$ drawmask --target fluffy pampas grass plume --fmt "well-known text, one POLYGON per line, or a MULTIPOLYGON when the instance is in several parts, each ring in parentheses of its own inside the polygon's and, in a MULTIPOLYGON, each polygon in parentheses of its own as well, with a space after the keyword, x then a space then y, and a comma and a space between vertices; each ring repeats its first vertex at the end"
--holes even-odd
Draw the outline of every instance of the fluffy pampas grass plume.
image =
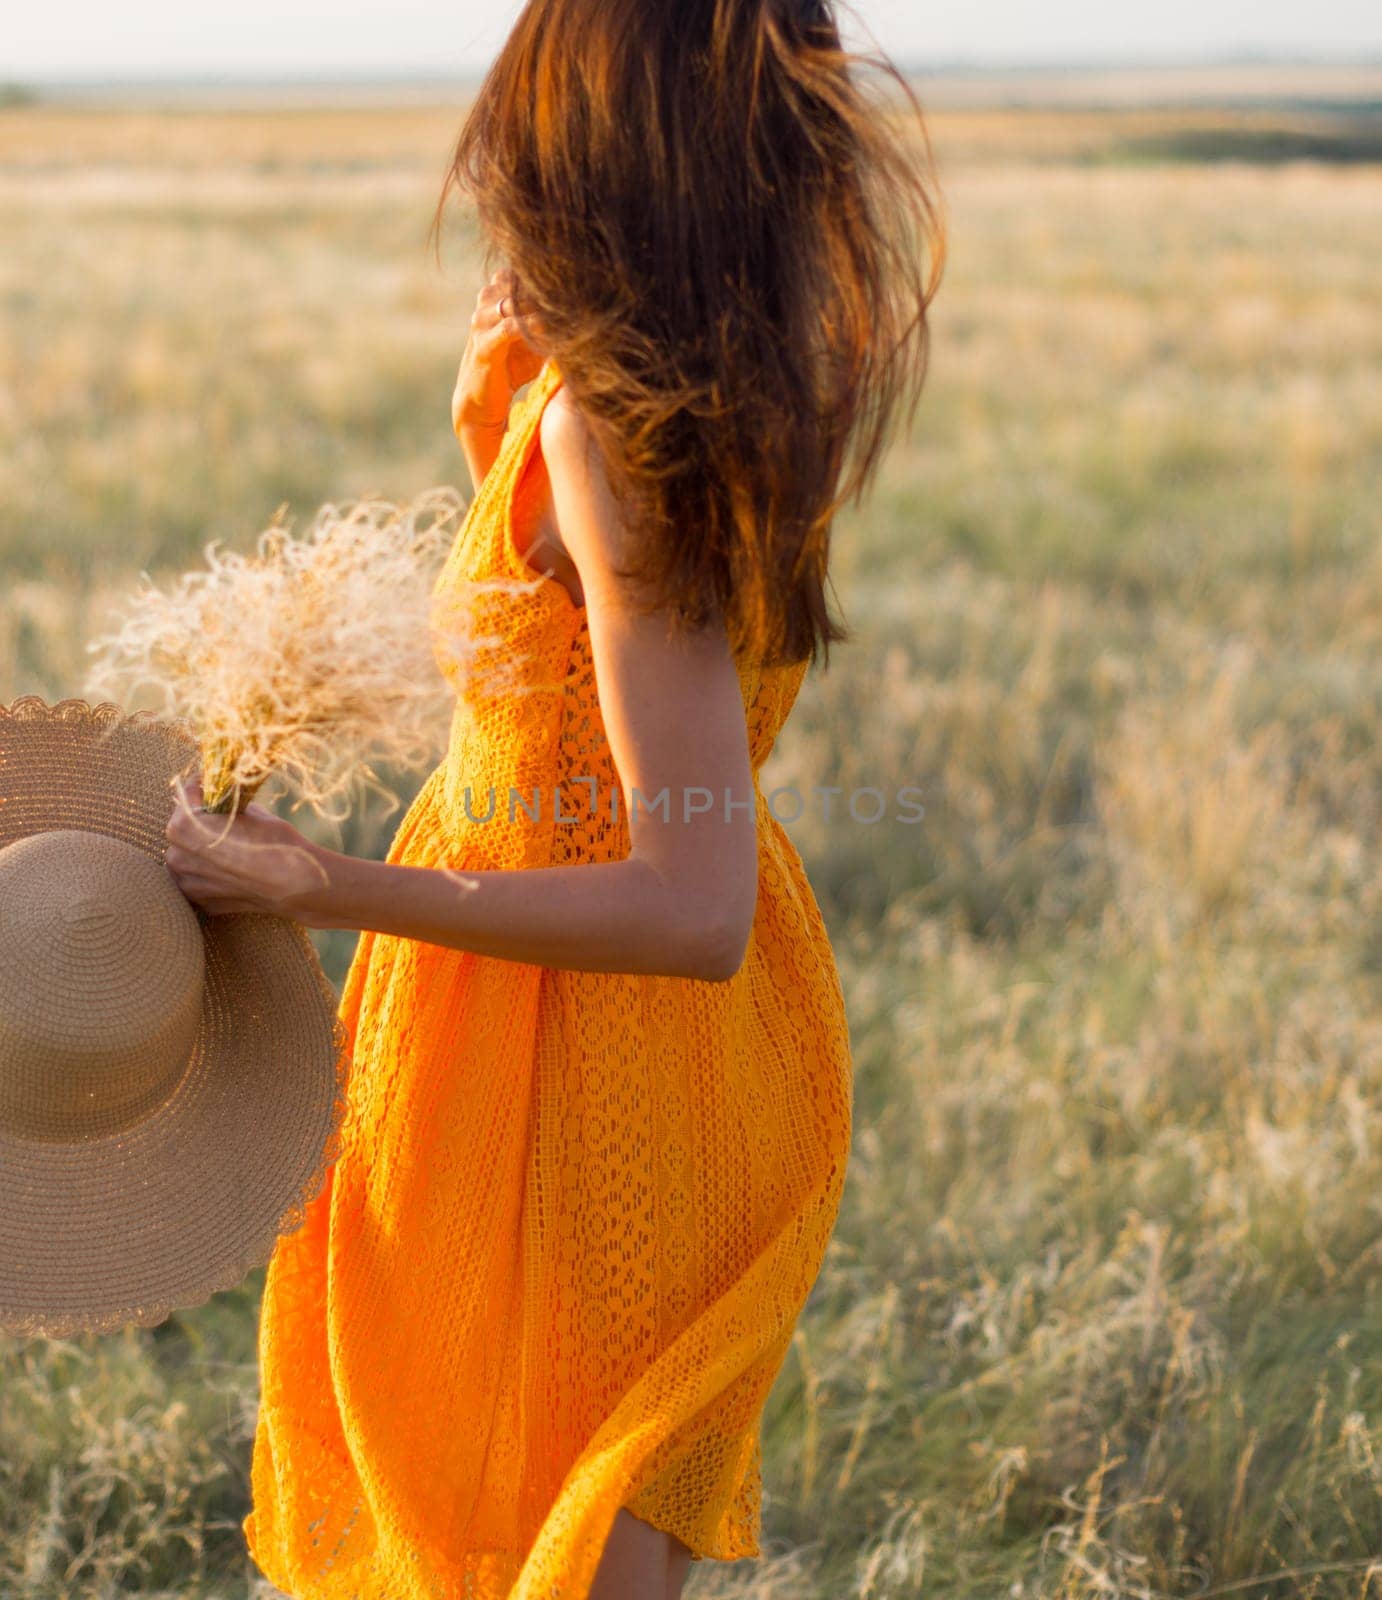
POLYGON ((431 592, 464 508, 456 490, 433 489, 402 506, 378 498, 322 507, 303 537, 293 537, 282 507, 249 555, 223 551, 214 540, 205 550, 206 569, 186 573, 166 589, 142 573, 139 589, 117 607, 110 631, 87 645, 94 658, 87 691, 129 696, 152 689, 157 712, 187 720, 199 739, 204 808, 222 814, 242 809, 272 772, 318 815, 340 821, 357 786, 398 804, 374 771, 376 763, 412 771, 437 758, 449 728, 455 692, 439 668, 439 654, 463 673, 483 641, 470 636, 463 614, 438 615, 431 592))

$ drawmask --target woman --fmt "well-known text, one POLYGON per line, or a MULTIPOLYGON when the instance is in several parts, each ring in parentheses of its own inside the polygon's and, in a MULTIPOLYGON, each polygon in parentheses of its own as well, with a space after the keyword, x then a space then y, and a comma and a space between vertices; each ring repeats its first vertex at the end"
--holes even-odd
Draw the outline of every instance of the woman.
POLYGON ((382 864, 321 849, 258 805, 224 828, 182 805, 169 826, 168 865, 189 897, 212 913, 258 910, 361 933, 340 1006, 354 1055, 343 1151, 299 1230, 281 1238, 267 1275, 260 1326, 261 1400, 246 1537, 263 1573, 294 1597, 548 1596, 662 1600, 679 1595, 690 1560, 758 1555, 760 1417, 835 1223, 849 1150, 851 1071, 845 1013, 828 939, 797 855, 767 806, 757 776, 811 661, 844 635, 825 598, 832 515, 868 481, 902 402, 919 396, 941 244, 920 155, 862 93, 826 0, 530 0, 467 117, 447 178, 472 194, 498 271, 479 295, 453 401, 453 421, 477 490, 436 592, 468 617, 483 648, 466 670, 446 659, 458 696, 448 756, 422 787, 382 864))

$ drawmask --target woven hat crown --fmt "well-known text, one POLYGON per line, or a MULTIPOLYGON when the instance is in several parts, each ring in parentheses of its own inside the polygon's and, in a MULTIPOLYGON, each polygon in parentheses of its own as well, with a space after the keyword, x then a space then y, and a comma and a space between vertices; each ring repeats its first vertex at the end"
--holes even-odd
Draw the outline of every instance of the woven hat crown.
POLYGON ((125 841, 83 829, 58 829, 23 837, 0 850, 0 1131, 35 1140, 68 1141, 105 1137, 131 1127, 169 1098, 190 1066, 201 1019, 205 970, 204 940, 198 917, 161 861, 125 841))

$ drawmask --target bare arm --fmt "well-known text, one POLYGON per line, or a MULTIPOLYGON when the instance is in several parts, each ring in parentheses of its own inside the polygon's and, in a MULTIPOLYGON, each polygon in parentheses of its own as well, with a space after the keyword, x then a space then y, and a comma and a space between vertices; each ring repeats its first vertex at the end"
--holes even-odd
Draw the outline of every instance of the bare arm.
POLYGON ((542 364, 542 354, 529 342, 525 331, 533 321, 513 271, 500 268, 479 291, 452 398, 452 423, 477 493, 499 452, 514 391, 535 376, 542 364))
POLYGON ((474 491, 478 493, 480 486, 499 453, 506 430, 506 425, 495 426, 476 422, 457 424, 455 429, 470 475, 474 491))
MULTIPOLYGON (((738 804, 726 819, 725 791, 738 803, 754 800, 743 706, 734 665, 722 625, 677 637, 662 614, 642 615, 627 581, 616 574, 626 534, 582 421, 559 392, 544 410, 541 435, 557 530, 582 582, 603 720, 625 799, 669 791, 668 818, 644 810, 630 816, 630 854, 620 862, 462 874, 362 860, 310 845, 289 824, 266 813, 237 819, 226 841, 241 833, 239 858, 217 845, 168 858, 190 898, 211 897, 210 909, 273 909, 316 927, 357 927, 508 959, 561 968, 727 980, 742 963, 757 897, 757 838, 753 804, 738 804), (683 795, 709 789, 716 803, 687 817, 683 795), (245 854, 255 845, 278 845, 278 856, 245 854)), ((170 826, 170 840, 206 824, 181 811, 170 826)))

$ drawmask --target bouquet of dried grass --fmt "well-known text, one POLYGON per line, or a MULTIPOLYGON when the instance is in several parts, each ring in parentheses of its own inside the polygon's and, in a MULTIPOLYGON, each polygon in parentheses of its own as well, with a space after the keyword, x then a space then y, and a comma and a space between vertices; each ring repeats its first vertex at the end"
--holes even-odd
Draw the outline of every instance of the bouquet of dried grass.
POLYGON ((304 537, 293 538, 282 507, 249 555, 223 552, 214 541, 206 549, 207 570, 187 573, 165 591, 143 573, 139 590, 116 609, 113 629, 87 646, 96 659, 88 678, 88 692, 128 694, 151 687, 161 699, 155 710, 189 721, 199 738, 204 808, 221 814, 243 809, 271 772, 281 776, 303 804, 332 821, 343 818, 356 785, 398 803, 374 772, 375 763, 410 771, 436 758, 449 728, 454 693, 437 665, 439 651, 461 668, 484 641, 467 636, 464 617, 437 618, 430 593, 464 507, 456 490, 441 487, 400 506, 378 498, 321 507, 304 537))

